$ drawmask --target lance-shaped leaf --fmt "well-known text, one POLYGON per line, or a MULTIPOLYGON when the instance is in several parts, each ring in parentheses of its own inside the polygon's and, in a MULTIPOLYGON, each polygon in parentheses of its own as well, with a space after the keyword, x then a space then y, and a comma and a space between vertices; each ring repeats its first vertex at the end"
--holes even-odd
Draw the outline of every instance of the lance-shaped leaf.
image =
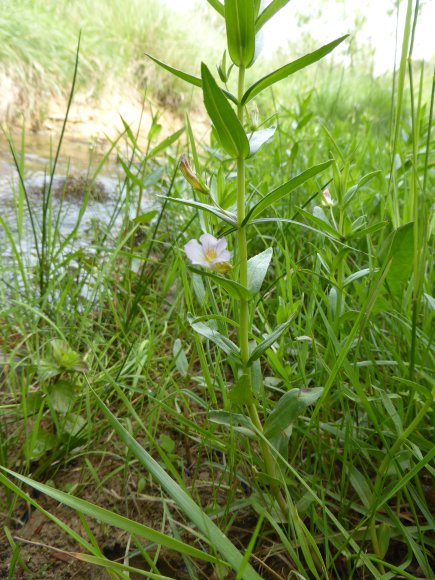
POLYGON ((255 26, 257 32, 263 27, 265 23, 269 20, 291 0, 272 0, 268 6, 264 9, 258 17, 256 21, 255 26))
POLYGON ((201 270, 194 268, 190 269, 197 274, 210 278, 218 285, 222 287, 229 295, 237 299, 250 300, 252 299, 252 294, 247 288, 233 280, 218 275, 213 273, 206 270, 201 270))
POLYGON ((270 140, 273 136, 276 130, 276 126, 273 126, 268 128, 255 131, 251 134, 249 138, 250 152, 250 156, 253 156, 260 148, 264 144, 270 140))
POLYGON ((253 0, 227 0, 225 3, 225 16, 228 50, 231 58, 235 65, 239 66, 248 67, 253 63, 255 51, 255 8, 253 0))
POLYGON ((288 328, 295 317, 297 313, 299 304, 298 302, 294 311, 286 322, 278 326, 268 335, 264 339, 252 352, 248 360, 248 367, 263 354, 267 349, 271 347, 288 328))
POLYGON ((293 389, 283 395, 267 419, 264 426, 264 435, 268 438, 278 435, 290 427, 294 422, 305 410, 308 406, 315 403, 324 389, 320 387, 319 388, 301 389, 293 389))
POLYGON ((265 89, 278 82, 284 79, 298 71, 318 61, 330 52, 337 46, 346 39, 348 35, 345 35, 326 45, 286 65, 267 75, 249 87, 242 98, 242 104, 245 104, 265 89))
POLYGON ((204 104, 209 115, 218 134, 221 143, 223 147, 230 156, 234 158, 238 157, 247 158, 249 154, 249 142, 245 132, 236 114, 229 103, 223 92, 219 87, 205 64, 202 63, 201 68, 203 87, 204 104))
POLYGON ((208 561, 215 561, 216 558, 196 548, 142 524, 129 519, 106 509, 98 506, 86 500, 81 499, 44 484, 38 482, 1 466, 2 470, 27 485, 60 503, 66 505, 83 514, 96 519, 107 524, 126 531, 130 534, 143 538, 176 551, 208 561))
POLYGON ((225 9, 223 4, 218 0, 207 0, 207 1, 220 15, 224 17, 225 15, 225 9))
MULTIPOLYGON (((175 68, 160 60, 147 53, 144 54, 148 57, 161 67, 169 72, 175 76, 183 80, 188 83, 197 87, 202 88, 202 79, 199 77, 190 74, 175 68)), ((232 101, 237 105, 237 100, 235 96, 228 91, 224 90, 222 91, 226 96, 226 97, 232 101)))
POLYGON ((299 209, 299 213, 306 218, 311 222, 317 226, 321 230, 322 230, 331 236, 337 239, 341 239, 340 233, 336 230, 328 223, 324 220, 319 217, 308 212, 302 209, 299 209))
POLYGON ((309 179, 320 173, 329 167, 334 160, 328 160, 327 162, 314 166, 298 175, 269 193, 256 204, 248 213, 243 221, 243 225, 256 218, 266 209, 271 205, 304 183, 309 179))
POLYGON ((248 260, 248 286, 249 290, 253 295, 260 291, 272 257, 273 252, 273 248, 269 248, 248 260))
POLYGON ((192 328, 199 334, 203 336, 207 339, 213 342, 228 355, 234 358, 239 358, 239 349, 230 339, 218 332, 213 326, 211 322, 197 322, 190 314, 188 317, 188 321, 192 328))
POLYGON ((217 207, 192 200, 188 200, 163 196, 158 195, 159 198, 168 200, 169 201, 196 208, 197 209, 205 211, 214 215, 220 219, 234 226, 237 225, 237 221, 235 215, 230 212, 225 211, 217 207))

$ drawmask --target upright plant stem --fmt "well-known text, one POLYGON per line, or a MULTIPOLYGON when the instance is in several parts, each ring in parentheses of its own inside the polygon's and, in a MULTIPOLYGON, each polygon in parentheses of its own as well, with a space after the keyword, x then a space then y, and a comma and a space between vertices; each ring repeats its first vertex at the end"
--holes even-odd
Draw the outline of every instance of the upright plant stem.
MULTIPOLYGON (((244 287, 248 287, 248 260, 246 226, 242 224, 245 217, 246 191, 245 159, 241 155, 237 160, 237 204, 238 238, 239 281, 244 287)), ((262 424, 252 395, 251 373, 248 366, 249 352, 250 316, 248 299, 240 298, 239 344, 246 387, 249 391, 249 402, 247 406, 251 421, 259 432, 263 432, 262 424)), ((260 444, 266 472, 272 479, 276 479, 276 465, 275 460, 267 443, 264 439, 260 437, 260 444)), ((238 119, 243 125, 243 107, 241 103, 244 91, 245 68, 241 66, 239 70, 238 85, 238 119)), ((277 487, 273 486, 272 491, 285 518, 288 518, 288 506, 281 492, 277 487)))

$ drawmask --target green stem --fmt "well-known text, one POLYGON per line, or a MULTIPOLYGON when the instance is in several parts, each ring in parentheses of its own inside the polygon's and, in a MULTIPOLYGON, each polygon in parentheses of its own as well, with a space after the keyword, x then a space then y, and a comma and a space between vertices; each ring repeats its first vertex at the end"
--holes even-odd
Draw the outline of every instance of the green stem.
MULTIPOLYGON (((237 160, 237 197, 238 245, 239 281, 244 287, 248 287, 248 259, 246 226, 242 224, 245 218, 246 192, 245 160, 241 155, 237 160)), ((243 373, 246 379, 246 387, 249 391, 249 400, 253 401, 250 369, 248 365, 249 355, 249 338, 251 327, 249 304, 248 300, 241 298, 239 304, 240 310, 239 343, 243 373)), ((266 472, 272 479, 276 479, 276 463, 269 446, 262 436, 260 438, 260 446, 266 472)), ((238 119, 243 125, 243 106, 241 102, 244 91, 245 68, 240 66, 238 81, 238 119)), ((250 402, 247 406, 250 419, 258 431, 262 434, 263 428, 255 402, 250 402)), ((279 505, 284 517, 288 519, 288 506, 286 501, 278 487, 272 484, 272 492, 279 505)))

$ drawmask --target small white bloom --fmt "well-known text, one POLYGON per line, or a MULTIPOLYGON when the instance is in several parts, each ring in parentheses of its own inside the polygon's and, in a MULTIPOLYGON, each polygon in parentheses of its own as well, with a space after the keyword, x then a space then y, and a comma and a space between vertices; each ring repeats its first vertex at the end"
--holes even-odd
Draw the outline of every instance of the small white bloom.
POLYGON ((205 268, 224 273, 231 269, 229 262, 231 257, 230 253, 227 249, 227 242, 225 238, 218 239, 208 233, 204 233, 200 238, 200 243, 195 239, 190 240, 184 247, 185 252, 192 264, 201 266, 205 268))
POLYGON ((332 207, 334 204, 334 202, 331 196, 329 189, 325 189, 322 193, 323 198, 322 203, 323 206, 326 207, 332 207))

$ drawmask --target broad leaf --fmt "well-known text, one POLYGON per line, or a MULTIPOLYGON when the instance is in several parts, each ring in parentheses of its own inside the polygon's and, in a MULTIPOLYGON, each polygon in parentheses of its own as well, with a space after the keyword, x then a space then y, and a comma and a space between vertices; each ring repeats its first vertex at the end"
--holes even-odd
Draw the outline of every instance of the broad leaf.
POLYGON ((210 278, 217 284, 223 288, 228 294, 237 299, 250 300, 252 299, 252 295, 250 291, 245 287, 237 282, 228 278, 223 277, 216 274, 207 270, 202 270, 194 268, 191 268, 192 271, 199 275, 204 276, 210 278))
POLYGON ((256 204, 248 213, 243 221, 243 225, 254 219, 270 206, 316 175, 324 171, 332 164, 333 160, 328 160, 327 162, 314 166, 298 175, 269 193, 256 204))
POLYGON ((295 317, 297 313, 299 304, 296 304, 295 311, 291 315, 289 319, 284 323, 276 327, 270 334, 266 336, 263 340, 252 352, 248 360, 247 366, 249 366, 263 354, 266 350, 272 346, 289 327, 291 323, 295 317))
POLYGON ((204 104, 209 115, 218 134, 222 146, 233 159, 239 157, 246 158, 249 154, 249 142, 244 130, 238 118, 221 89, 219 87, 204 62, 201 67, 203 87, 204 104))
POLYGON ((256 21, 255 26, 257 32, 263 27, 265 23, 269 20, 280 10, 286 5, 287 5, 290 0, 272 0, 268 6, 264 9, 258 17, 256 21))
POLYGON ((305 410, 310 405, 315 403, 322 394, 323 388, 319 388, 301 389, 292 389, 283 395, 267 419, 264 426, 264 435, 268 438, 278 435, 288 429, 305 410))
POLYGON ((251 293, 255 294, 259 292, 263 283, 265 277, 273 254, 273 248, 269 248, 248 260, 248 288, 251 293))
POLYGON ((237 221, 235 215, 229 212, 220 209, 215 206, 210 205, 199 202, 192 200, 188 200, 163 196, 158 195, 157 197, 173 202, 178 203, 192 207, 201 210, 205 211, 214 215, 224 221, 234 226, 237 225, 237 221))
POLYGON ((296 72, 316 62, 325 56, 346 39, 348 35, 345 35, 313 52, 306 55, 286 65, 267 75, 252 85, 245 93, 242 99, 242 104, 246 104, 253 98, 265 89, 295 73, 296 72))
POLYGON ((191 326, 196 332, 214 343, 228 355, 238 359, 239 356, 239 348, 228 338, 217 331, 212 322, 197 322, 194 318, 189 315, 188 317, 188 321, 191 326))
POLYGON ((256 131, 255 131, 250 135, 249 140, 250 152, 250 156, 253 156, 260 148, 264 144, 270 140, 273 136, 276 130, 276 126, 272 126, 272 127, 256 131))
POLYGON ((227 0, 225 3, 225 8, 224 12, 225 18, 228 47, 228 51, 234 64, 238 66, 249 67, 252 63, 254 59, 255 49, 255 8, 253 0, 227 0))

